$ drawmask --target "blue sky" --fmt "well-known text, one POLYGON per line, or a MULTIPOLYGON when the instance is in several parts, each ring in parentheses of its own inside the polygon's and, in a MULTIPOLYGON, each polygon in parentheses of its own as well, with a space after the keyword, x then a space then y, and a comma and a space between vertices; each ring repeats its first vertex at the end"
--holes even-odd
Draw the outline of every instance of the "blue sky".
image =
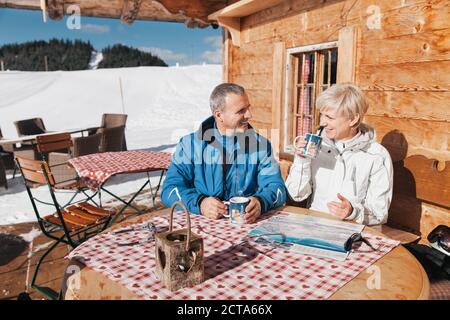
POLYGON ((170 65, 177 63, 184 65, 206 63, 221 63, 221 28, 215 30, 211 27, 203 29, 198 28, 192 29, 188 28, 182 23, 147 21, 136 21, 130 25, 122 24, 119 19, 80 17, 80 29, 69 29, 75 20, 65 16, 62 20, 56 21, 49 19, 44 23, 41 11, 6 9, 0 9, 0 45, 11 43, 18 43, 36 40, 48 40, 52 38, 89 40, 95 49, 100 50, 109 45, 119 43, 157 54, 170 65))

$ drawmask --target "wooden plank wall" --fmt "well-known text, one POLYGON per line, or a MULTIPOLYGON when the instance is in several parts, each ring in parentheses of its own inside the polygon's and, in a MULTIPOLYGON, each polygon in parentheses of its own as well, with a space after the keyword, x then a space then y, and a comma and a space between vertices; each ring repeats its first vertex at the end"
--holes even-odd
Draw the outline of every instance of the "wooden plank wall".
POLYGON ((283 42, 286 49, 301 46, 337 40, 339 31, 343 26, 353 26, 359 28, 360 36, 357 52, 356 83, 364 90, 371 106, 365 121, 376 128, 378 140, 389 146, 395 160, 398 155, 407 156, 418 154, 441 161, 450 160, 450 9, 450 1, 440 0, 334 0, 327 1, 299 0, 290 1, 242 19, 241 47, 232 47, 229 53, 228 80, 241 84, 247 89, 252 107, 253 119, 252 123, 256 128, 269 130, 279 126, 272 123, 274 111, 281 113, 283 100, 279 105, 274 105, 273 92, 283 84, 273 82, 278 73, 284 74, 284 70, 273 69, 275 43, 283 42), (404 143, 399 145, 394 132, 404 136, 404 143), (379 27, 376 17, 377 10, 380 14, 379 27))

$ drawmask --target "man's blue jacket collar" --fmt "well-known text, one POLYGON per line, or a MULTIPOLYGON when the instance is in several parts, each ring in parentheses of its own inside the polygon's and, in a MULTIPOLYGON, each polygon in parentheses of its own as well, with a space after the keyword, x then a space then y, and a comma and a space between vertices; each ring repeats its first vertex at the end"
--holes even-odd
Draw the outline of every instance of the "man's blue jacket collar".
MULTIPOLYGON (((207 144, 209 144, 214 143, 218 138, 218 141, 220 137, 224 137, 219 131, 217 128, 215 118, 211 116, 202 122, 199 128, 196 132, 196 138, 203 141, 207 144), (212 130, 210 131, 208 133, 208 130, 212 130)), ((249 124, 249 127, 245 134, 246 135, 256 136, 256 132, 253 127, 249 124)))

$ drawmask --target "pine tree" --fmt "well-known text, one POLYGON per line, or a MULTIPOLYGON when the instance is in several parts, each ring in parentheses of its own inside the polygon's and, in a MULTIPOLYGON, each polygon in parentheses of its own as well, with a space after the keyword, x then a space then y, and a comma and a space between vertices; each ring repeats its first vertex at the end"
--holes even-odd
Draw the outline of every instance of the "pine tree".
POLYGON ((150 53, 144 52, 137 49, 128 47, 120 44, 117 44, 111 47, 109 46, 102 50, 103 55, 103 59, 99 65, 99 68, 112 68, 127 67, 150 66, 168 66, 163 60, 156 56, 150 53))
POLYGON ((94 49, 90 43, 86 43, 79 40, 72 41, 67 40, 52 39, 48 41, 35 41, 18 44, 8 44, 0 47, 0 59, 4 60, 5 69, 25 71, 45 71, 45 56, 47 56, 48 68, 49 71, 62 70, 83 70, 87 69, 91 54, 94 49))
MULTIPOLYGON (((20 44, 7 44, 0 47, 0 60, 4 61, 5 69, 25 71, 45 71, 45 57, 47 57, 48 71, 63 70, 84 70, 88 69, 91 54, 94 49, 90 42, 84 42, 80 40, 74 40, 52 39, 48 41, 37 41, 27 42, 20 44)), ((103 59, 98 68, 113 68, 126 67, 149 66, 168 66, 165 62, 155 55, 122 45, 118 44, 103 50, 103 59)))

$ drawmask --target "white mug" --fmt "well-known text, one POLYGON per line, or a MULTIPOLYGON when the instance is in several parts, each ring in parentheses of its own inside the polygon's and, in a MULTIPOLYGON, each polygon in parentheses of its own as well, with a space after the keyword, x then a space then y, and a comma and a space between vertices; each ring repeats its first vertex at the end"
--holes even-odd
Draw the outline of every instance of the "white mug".
POLYGON ((228 205, 229 209, 229 214, 227 215, 223 215, 228 218, 229 218, 231 223, 240 224, 246 223, 245 222, 245 218, 246 208, 249 203, 250 199, 246 197, 242 197, 241 196, 237 197, 233 197, 228 201, 224 201, 224 203, 228 205))

